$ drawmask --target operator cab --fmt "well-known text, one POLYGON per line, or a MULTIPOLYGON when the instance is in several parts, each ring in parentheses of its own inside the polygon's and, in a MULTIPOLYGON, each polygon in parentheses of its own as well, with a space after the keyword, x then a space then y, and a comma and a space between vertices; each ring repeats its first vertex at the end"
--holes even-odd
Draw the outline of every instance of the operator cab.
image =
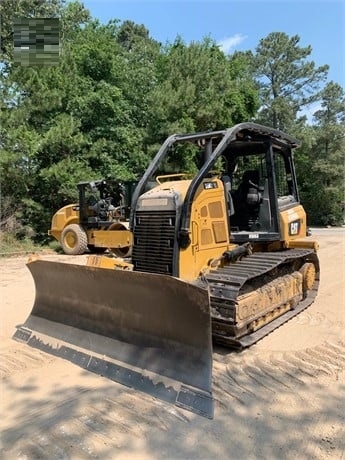
POLYGON ((299 201, 291 150, 286 144, 274 143, 267 143, 267 139, 262 141, 244 142, 240 141, 232 144, 224 156, 226 167, 225 177, 229 178, 230 184, 224 187, 230 190, 230 198, 227 190, 225 193, 227 202, 230 207, 229 218, 230 238, 231 242, 239 243, 252 240, 259 241, 274 241, 280 239, 280 222, 279 215, 280 211, 288 209, 297 205, 299 201))
POLYGON ((80 223, 86 227, 95 228, 107 227, 117 221, 125 219, 125 209, 124 204, 125 193, 123 185, 119 181, 106 179, 89 182, 82 182, 78 183, 79 197, 79 201, 80 223))

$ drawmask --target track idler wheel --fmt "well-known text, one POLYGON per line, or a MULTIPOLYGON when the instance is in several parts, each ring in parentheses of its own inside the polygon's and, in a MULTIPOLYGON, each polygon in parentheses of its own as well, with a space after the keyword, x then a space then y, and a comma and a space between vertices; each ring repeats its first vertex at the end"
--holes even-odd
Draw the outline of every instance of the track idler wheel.
POLYGON ((312 289, 315 283, 316 279, 316 269, 314 264, 310 262, 306 262, 300 269, 299 272, 302 274, 303 278, 303 290, 304 294, 311 289, 312 289))

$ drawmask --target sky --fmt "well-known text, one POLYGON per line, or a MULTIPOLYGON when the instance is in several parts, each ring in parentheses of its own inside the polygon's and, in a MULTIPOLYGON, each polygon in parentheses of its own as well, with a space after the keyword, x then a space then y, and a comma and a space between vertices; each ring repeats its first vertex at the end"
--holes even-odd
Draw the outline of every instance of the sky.
POLYGON ((209 36, 217 42, 227 54, 236 51, 255 50, 260 40, 272 32, 284 32, 289 36, 298 35, 300 39, 299 46, 312 46, 312 52, 308 60, 314 61, 317 66, 329 64, 328 82, 332 80, 345 87, 345 0, 292 0, 288 1, 274 0, 165 0, 81 0, 94 18, 98 18, 104 24, 111 19, 130 20, 143 25, 149 30, 151 37, 162 43, 172 42, 179 34, 185 42, 202 40, 204 36, 209 36))

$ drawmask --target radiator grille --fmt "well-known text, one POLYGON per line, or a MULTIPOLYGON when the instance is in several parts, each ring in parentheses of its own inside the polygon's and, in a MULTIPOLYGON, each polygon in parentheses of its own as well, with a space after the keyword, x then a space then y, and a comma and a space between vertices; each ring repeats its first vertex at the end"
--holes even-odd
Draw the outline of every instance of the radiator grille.
POLYGON ((134 243, 132 257, 132 261, 135 270, 153 273, 166 274, 173 275, 173 262, 175 235, 176 217, 175 211, 161 211, 158 213, 155 211, 138 211, 136 215, 134 234, 134 243))

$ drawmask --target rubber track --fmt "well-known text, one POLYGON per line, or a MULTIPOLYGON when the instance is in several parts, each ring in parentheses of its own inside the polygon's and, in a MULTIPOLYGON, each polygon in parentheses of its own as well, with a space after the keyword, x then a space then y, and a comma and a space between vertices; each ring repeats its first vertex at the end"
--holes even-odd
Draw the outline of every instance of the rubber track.
POLYGON ((316 265, 316 283, 312 290, 308 293, 308 297, 301 301, 295 309, 289 311, 252 333, 239 338, 217 334, 212 326, 214 342, 232 348, 245 348, 250 346, 299 313, 310 305, 314 300, 317 294, 319 281, 319 269, 317 256, 312 249, 292 249, 273 253, 262 252, 258 252, 244 258, 229 266, 210 271, 210 273, 204 275, 203 281, 208 284, 210 291, 211 314, 212 318, 212 325, 220 324, 223 328, 227 323, 231 326, 236 326, 233 318, 231 317, 236 307, 236 299, 241 294, 241 290, 247 281, 259 280, 261 276, 268 275, 278 267, 296 260, 313 261, 316 265), (225 316, 219 312, 220 307, 223 312, 228 310, 228 314, 225 316))

